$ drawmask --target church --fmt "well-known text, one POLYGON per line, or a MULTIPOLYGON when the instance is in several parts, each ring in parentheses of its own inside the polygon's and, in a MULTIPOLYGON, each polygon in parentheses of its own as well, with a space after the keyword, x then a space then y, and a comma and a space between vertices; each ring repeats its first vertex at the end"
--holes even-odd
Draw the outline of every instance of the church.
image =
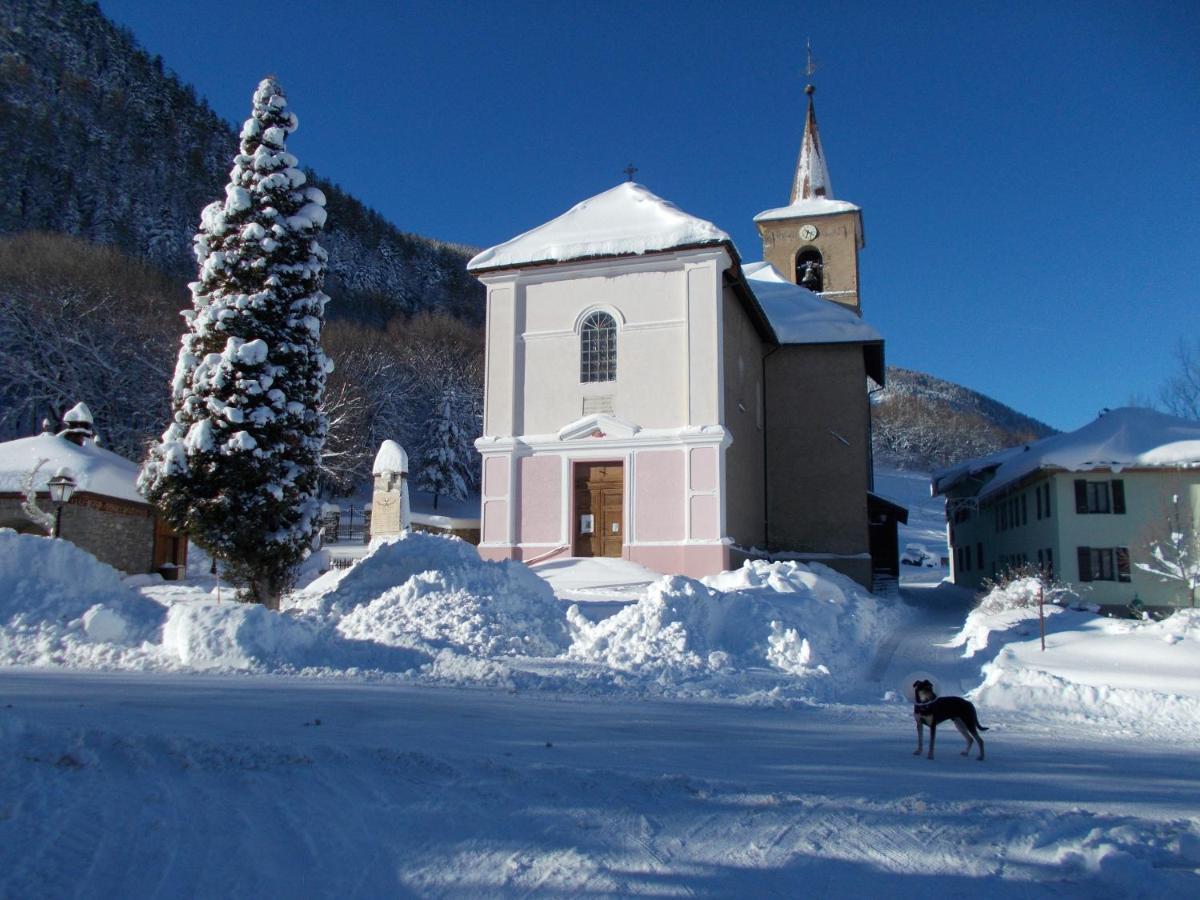
POLYGON ((765 261, 745 262, 727 233, 629 181, 579 203, 553 220, 480 253, 467 266, 487 289, 484 435, 475 443, 482 457, 481 556, 535 562, 565 557, 618 556, 663 573, 705 576, 762 556, 823 562, 868 586, 880 568, 895 568, 896 522, 906 511, 873 494, 868 383, 884 384, 884 340, 861 316, 858 256, 864 245, 861 209, 833 197, 809 85, 807 116, 789 204, 756 215, 765 261))

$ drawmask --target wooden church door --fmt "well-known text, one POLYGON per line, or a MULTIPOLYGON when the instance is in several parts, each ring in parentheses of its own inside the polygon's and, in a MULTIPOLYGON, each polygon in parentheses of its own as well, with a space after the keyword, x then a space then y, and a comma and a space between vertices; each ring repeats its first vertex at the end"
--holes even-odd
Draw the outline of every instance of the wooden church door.
POLYGON ((589 557, 598 556, 620 558, 623 554, 624 529, 623 512, 624 479, 623 463, 606 462, 602 463, 578 463, 575 467, 575 536, 573 552, 574 556, 589 557))

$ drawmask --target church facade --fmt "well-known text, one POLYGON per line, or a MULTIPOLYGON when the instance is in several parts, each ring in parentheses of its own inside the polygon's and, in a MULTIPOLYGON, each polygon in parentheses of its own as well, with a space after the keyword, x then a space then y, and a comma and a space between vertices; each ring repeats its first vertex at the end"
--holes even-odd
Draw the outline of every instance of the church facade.
POLYGON ((726 569, 748 555, 785 554, 826 563, 869 585, 872 560, 870 422, 866 379, 883 380, 883 339, 859 314, 857 255, 863 243, 859 210, 831 197, 811 100, 791 204, 757 216, 766 262, 744 263, 728 234, 629 181, 582 202, 552 221, 477 255, 468 267, 488 288, 484 433, 476 445, 482 455, 481 555, 532 561, 572 556, 618 556, 662 572, 700 576, 726 569))

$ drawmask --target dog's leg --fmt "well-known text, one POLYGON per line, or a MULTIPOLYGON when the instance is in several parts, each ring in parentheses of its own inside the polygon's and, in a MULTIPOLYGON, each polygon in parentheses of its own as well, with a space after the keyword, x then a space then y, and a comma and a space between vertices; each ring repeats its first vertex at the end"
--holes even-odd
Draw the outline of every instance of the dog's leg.
POLYGON ((962 719, 954 719, 953 722, 956 728, 966 741, 966 747, 961 754, 963 756, 968 756, 972 746, 973 740, 967 724, 962 719))
POLYGON ((974 737, 978 743, 979 750, 978 761, 984 761, 984 742, 978 730, 973 730, 974 737))
POLYGON ((936 733, 936 729, 937 725, 935 721, 928 725, 930 735, 929 746, 928 759, 933 760, 934 758, 934 748, 936 733))
POLYGON ((922 754, 923 750, 923 723, 920 716, 914 716, 916 727, 918 742, 917 748, 913 754, 918 756, 922 754))

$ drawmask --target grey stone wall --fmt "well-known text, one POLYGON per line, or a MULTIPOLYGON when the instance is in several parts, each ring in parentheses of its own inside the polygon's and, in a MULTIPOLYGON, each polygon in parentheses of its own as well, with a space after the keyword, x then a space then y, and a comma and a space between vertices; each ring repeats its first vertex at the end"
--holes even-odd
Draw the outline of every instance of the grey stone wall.
MULTIPOLYGON (((91 553, 103 562, 129 574, 152 572, 154 539, 154 512, 152 508, 88 494, 77 494, 62 510, 61 536, 91 553)), ((32 524, 21 509, 21 498, 10 495, 0 496, 0 526, 29 531, 32 524)), ((47 495, 39 498, 39 506, 50 513, 54 510, 47 495)))

